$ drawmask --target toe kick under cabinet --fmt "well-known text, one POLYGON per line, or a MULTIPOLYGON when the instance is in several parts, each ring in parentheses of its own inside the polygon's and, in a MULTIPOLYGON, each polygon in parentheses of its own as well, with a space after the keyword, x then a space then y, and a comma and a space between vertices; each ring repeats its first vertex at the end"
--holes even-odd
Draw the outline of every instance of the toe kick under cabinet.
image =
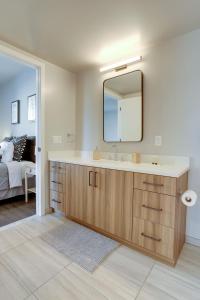
POLYGON ((173 265, 175 264, 185 241, 186 212, 186 208, 180 200, 180 195, 187 189, 188 177, 187 172, 178 178, 116 170, 79 165, 55 162, 51 161, 49 167, 50 207, 56 210, 62 211, 68 218, 73 220, 118 241, 153 257, 173 265))

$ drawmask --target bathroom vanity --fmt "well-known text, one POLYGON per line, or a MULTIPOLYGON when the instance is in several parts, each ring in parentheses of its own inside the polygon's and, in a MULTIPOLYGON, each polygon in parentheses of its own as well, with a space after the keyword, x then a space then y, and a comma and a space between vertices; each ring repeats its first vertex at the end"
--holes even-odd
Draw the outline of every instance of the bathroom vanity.
POLYGON ((102 160, 96 161, 79 157, 60 157, 59 155, 49 156, 49 178, 50 200, 50 207, 56 210, 62 211, 66 217, 114 239, 122 243, 160 260, 170 264, 175 265, 182 248, 185 241, 186 208, 182 203, 180 199, 180 195, 187 190, 188 178, 188 166, 180 164, 171 166, 167 165, 154 166, 149 163, 134 164, 130 162, 125 162, 102 160))

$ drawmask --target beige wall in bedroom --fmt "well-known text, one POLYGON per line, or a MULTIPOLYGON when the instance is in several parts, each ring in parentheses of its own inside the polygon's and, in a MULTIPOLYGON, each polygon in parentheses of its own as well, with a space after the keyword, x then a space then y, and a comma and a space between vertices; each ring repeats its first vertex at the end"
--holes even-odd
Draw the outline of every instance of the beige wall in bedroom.
MULTIPOLYGON (((140 53, 144 58, 143 62, 135 66, 136 69, 141 69, 144 74, 144 138, 142 142, 136 143, 123 143, 118 146, 118 152, 129 152, 138 151, 142 153, 154 153, 172 155, 185 155, 191 157, 191 169, 189 179, 189 186, 193 189, 200 195, 200 54, 200 30, 198 30, 171 40, 159 46, 144 51, 140 53), (161 135, 163 139, 163 145, 159 147, 154 146, 154 136, 161 135)), ((108 151, 111 150, 111 144, 107 144, 103 142, 102 103, 102 86, 103 80, 110 75, 103 75, 96 69, 79 73, 77 80, 77 102, 76 115, 77 139, 76 148, 87 150, 93 149, 97 146, 102 150, 108 151)), ((195 207, 188 209, 187 224, 187 234, 195 238, 200 239, 200 200, 195 207)))

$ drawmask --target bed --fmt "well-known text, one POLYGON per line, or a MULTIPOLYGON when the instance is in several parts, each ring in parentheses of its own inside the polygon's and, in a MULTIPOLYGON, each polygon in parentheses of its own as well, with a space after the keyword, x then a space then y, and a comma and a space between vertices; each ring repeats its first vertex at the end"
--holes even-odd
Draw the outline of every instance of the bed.
MULTIPOLYGON (((25 193, 25 182, 24 178, 25 172, 26 167, 31 167, 35 165, 35 137, 28 137, 27 140, 26 147, 24 151, 23 157, 21 162, 17 162, 18 166, 18 171, 20 171, 22 175, 22 185, 20 186, 15 187, 11 188, 10 186, 9 177, 9 173, 8 166, 4 163, 0 163, 0 200, 3 200, 11 198, 17 196, 26 194, 25 193)), ((35 177, 33 176, 28 179, 28 183, 30 187, 34 187, 35 185, 35 177)), ((13 160, 13 164, 16 163, 13 160)), ((12 161, 10 164, 11 164, 12 167, 12 161)))

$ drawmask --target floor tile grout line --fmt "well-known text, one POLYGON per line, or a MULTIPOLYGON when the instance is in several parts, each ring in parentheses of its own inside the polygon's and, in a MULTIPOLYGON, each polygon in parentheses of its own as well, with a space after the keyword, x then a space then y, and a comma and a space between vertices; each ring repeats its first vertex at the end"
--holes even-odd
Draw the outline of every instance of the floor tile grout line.
POLYGON ((156 264, 156 262, 154 262, 146 276, 137 294, 135 300, 139 298, 138 297, 145 284, 151 273, 153 269, 156 264))
MULTIPOLYGON (((184 282, 184 283, 189 285, 193 287, 193 288, 197 288, 196 285, 195 285, 190 281, 189 281, 183 277, 184 278, 179 277, 179 275, 175 273, 171 273, 170 270, 171 269, 167 269, 163 268, 164 267, 156 262, 155 265, 155 267, 162 268, 162 271, 167 275, 177 280, 180 280, 184 282)), ((199 286, 198 289, 200 290, 199 286)))
MULTIPOLYGON (((32 291, 31 291, 34 296, 35 296, 35 292, 40 289, 40 288, 46 284, 51 280, 57 276, 64 270, 65 270, 65 268, 69 265, 73 263, 71 262, 67 265, 66 265, 63 267, 57 272, 46 281, 39 286, 35 289, 32 291)), ((38 299, 37 296, 36 298, 38 299)))
POLYGON ((6 254, 6 253, 23 245, 29 242, 33 239, 35 238, 28 239, 28 237, 24 242, 20 243, 17 245, 9 247, 8 249, 0 253, 0 259, 1 257, 2 256, 6 254))
MULTIPOLYGON (((95 287, 91 285, 88 285, 91 287, 98 293, 102 295, 105 299, 109 300, 109 298, 100 290, 99 290, 95 287)), ((65 269, 71 273, 75 276, 77 277, 82 281, 83 281, 83 280, 79 278, 76 273, 69 269, 68 268, 71 264, 75 263, 76 265, 76 263, 72 261, 69 265, 65 266, 64 269, 65 269)), ((86 270, 89 274, 91 273, 86 270)), ((92 277, 95 281, 96 279, 92 277)), ((79 264, 78 266, 80 267, 79 264)))
MULTIPOLYGON (((153 269, 160 266, 158 263, 158 262, 155 261, 150 271, 146 277, 144 282, 143 283, 143 284, 138 293, 135 299, 135 300, 139 298, 138 297, 147 280, 150 276, 152 271, 153 271, 153 269)), ((174 300, 179 300, 179 299, 169 294, 167 294, 169 293, 157 287, 155 288, 159 289, 162 292, 169 296, 170 297, 174 300)), ((169 274, 169 276, 173 278, 177 278, 177 276, 172 274, 169 274)), ((165 272, 166 274, 169 272, 164 269, 163 272, 165 272)), ((184 279, 182 280, 186 283, 189 283, 184 280, 184 279)), ((196 288, 195 285, 194 287, 196 288)))
MULTIPOLYGON (((8 264, 4 262, 3 257, 6 253, 11 251, 31 241, 32 240, 28 240, 16 246, 11 249, 9 249, 5 252, 2 254, 0 254, 0 263, 10 274, 19 284, 29 295, 28 297, 32 295, 28 293, 33 293, 34 291, 38 289, 38 288, 36 289, 32 292, 26 285, 23 281, 24 280, 19 280, 17 272, 9 265, 6 265, 8 264)), ((56 276, 62 271, 69 265, 73 263, 72 262, 71 260, 70 263, 63 266, 60 271, 59 271, 54 275, 50 278, 43 284, 41 286, 43 285, 56 276)), ((37 236, 36 238, 38 238, 37 236)), ((32 239, 34 239, 33 237, 32 239)))
POLYGON ((24 244, 28 242, 29 241, 25 241, 17 245, 9 247, 9 248, 2 252, 0 252, 0 257, 4 255, 11 250, 12 250, 18 247, 18 246, 22 246, 24 244))
POLYGON ((30 296, 29 292, 30 292, 29 290, 24 283, 20 280, 19 279, 16 272, 9 266, 5 265, 1 260, 0 263, 9 273, 12 278, 13 276, 13 279, 15 279, 23 290, 30 296))

